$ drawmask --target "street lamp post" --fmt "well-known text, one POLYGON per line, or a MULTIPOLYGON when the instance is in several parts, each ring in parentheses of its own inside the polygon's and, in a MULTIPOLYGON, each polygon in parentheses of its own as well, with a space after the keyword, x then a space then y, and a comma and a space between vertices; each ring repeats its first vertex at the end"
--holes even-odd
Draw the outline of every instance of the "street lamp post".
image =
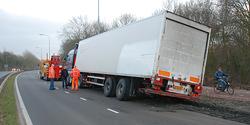
POLYGON ((49 41, 49 55, 48 55, 50 59, 50 39, 49 35, 45 34, 39 34, 42 36, 47 36, 49 41))
POLYGON ((99 13, 99 0, 98 1, 98 26, 100 24, 99 13))

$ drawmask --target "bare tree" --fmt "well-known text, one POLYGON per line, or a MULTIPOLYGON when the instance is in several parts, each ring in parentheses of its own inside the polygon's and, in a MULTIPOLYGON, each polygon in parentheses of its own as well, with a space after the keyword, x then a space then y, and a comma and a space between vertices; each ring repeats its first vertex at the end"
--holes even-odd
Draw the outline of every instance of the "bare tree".
POLYGON ((154 16, 159 15, 164 13, 166 11, 163 9, 157 9, 159 10, 155 10, 152 14, 152 16, 154 16))
POLYGON ((155 15, 159 15, 165 12, 166 11, 168 11, 173 12, 175 8, 178 4, 177 4, 176 0, 165 0, 163 3, 163 7, 160 9, 155 10, 152 14, 154 16, 155 15))
POLYGON ((78 16, 80 17, 74 17, 65 25, 64 26, 61 33, 60 34, 60 35, 64 41, 71 40, 81 40, 87 38, 89 34, 88 34, 87 30, 89 29, 90 25, 87 19, 87 17, 82 18, 84 17, 78 16))
POLYGON ((165 0, 165 2, 163 4, 163 9, 166 11, 171 11, 171 13, 174 9, 174 7, 177 3, 176 0, 165 0))
POLYGON ((114 20, 112 24, 112 28, 116 28, 121 27, 123 26, 134 22, 137 21, 137 18, 131 14, 124 14, 122 15, 118 18, 114 20))
POLYGON ((109 26, 108 25, 104 23, 103 23, 94 22, 90 23, 90 25, 87 31, 89 35, 89 37, 96 35, 100 33, 101 33, 105 32, 109 30, 109 26))
POLYGON ((79 17, 74 17, 65 25, 64 26, 61 33, 60 34, 61 39, 62 37, 63 43, 61 46, 60 52, 62 57, 64 57, 70 50, 74 48, 75 44, 79 42, 80 41, 98 34, 106 31, 109 29, 108 25, 103 23, 93 22, 89 22, 87 18, 88 17, 77 16, 79 17))
MULTIPOLYGON (((234 0, 233 2, 232 0, 233 11, 236 18, 235 21, 236 24, 238 24, 238 28, 242 29, 245 32, 241 32, 244 33, 245 37, 247 37, 247 39, 246 39, 248 46, 250 43, 250 1, 248 0, 234 0)), ((241 35, 243 35, 242 33, 241 35)))

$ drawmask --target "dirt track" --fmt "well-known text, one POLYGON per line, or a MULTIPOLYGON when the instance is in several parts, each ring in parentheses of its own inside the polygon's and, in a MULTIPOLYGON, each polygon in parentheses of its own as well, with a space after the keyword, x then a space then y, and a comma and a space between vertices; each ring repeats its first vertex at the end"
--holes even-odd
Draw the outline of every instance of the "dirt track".
POLYGON ((204 88, 203 91, 202 95, 208 97, 213 98, 217 98, 229 100, 242 101, 250 101, 250 91, 244 90, 235 89, 235 91, 234 95, 230 95, 226 92, 215 93, 213 88, 211 87, 202 87, 204 88))
POLYGON ((228 99, 222 98, 210 97, 203 95, 202 95, 198 101, 194 102, 173 98, 163 97, 156 97, 152 98, 148 97, 140 97, 133 100, 133 101, 146 104, 152 106, 152 110, 154 110, 158 112, 174 112, 178 110, 184 110, 193 111, 213 116, 243 123, 250 124, 250 101, 242 101, 234 100, 230 98, 228 99))
POLYGON ((223 118, 241 122, 244 123, 250 124, 250 91, 244 90, 235 90, 235 94, 233 95, 229 95, 228 93, 224 93, 224 92, 216 94, 211 87, 204 87, 203 93, 199 101, 197 102, 198 106, 199 107, 203 109, 203 111, 205 114, 209 114, 213 116, 221 117, 223 118), (208 110, 205 113, 204 111, 208 110))

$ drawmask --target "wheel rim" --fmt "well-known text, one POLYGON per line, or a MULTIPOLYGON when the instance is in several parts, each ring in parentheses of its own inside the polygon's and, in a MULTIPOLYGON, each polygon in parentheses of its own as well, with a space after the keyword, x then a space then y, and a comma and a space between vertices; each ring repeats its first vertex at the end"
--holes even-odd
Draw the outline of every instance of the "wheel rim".
POLYGON ((124 86, 121 84, 119 84, 118 89, 118 94, 121 95, 122 94, 124 90, 124 86))
POLYGON ((109 82, 106 82, 106 91, 110 91, 111 87, 109 82))

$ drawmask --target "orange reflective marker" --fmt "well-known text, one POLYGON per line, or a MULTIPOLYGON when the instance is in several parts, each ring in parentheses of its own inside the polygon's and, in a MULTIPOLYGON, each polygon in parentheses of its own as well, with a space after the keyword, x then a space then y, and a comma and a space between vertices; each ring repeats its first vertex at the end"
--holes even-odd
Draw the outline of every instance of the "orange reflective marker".
POLYGON ((200 79, 197 77, 190 76, 190 81, 192 82, 199 83, 200 79))
POLYGON ((163 70, 159 70, 159 75, 162 76, 170 77, 170 75, 171 73, 163 70))

